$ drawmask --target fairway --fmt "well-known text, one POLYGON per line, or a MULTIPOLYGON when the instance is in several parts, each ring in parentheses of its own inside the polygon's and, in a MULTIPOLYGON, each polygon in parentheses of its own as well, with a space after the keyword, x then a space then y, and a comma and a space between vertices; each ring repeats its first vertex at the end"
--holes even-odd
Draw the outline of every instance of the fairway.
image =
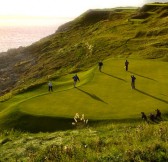
POLYGON ((95 120, 116 119, 135 119, 140 118, 140 114, 143 110, 147 114, 154 112, 158 108, 164 114, 168 113, 168 66, 167 62, 163 62, 156 60, 139 60, 129 59, 129 67, 128 71, 125 71, 124 64, 125 60, 121 59, 109 59, 103 62, 104 64, 102 72, 98 72, 98 67, 96 66, 85 72, 78 73, 80 80, 77 85, 77 88, 73 88, 72 74, 63 77, 53 81, 54 88, 54 92, 47 92, 47 84, 35 90, 15 96, 10 100, 2 104, 1 109, 1 115, 15 111, 35 116, 46 116, 64 118, 72 118, 76 113, 85 114, 86 118, 95 120), (131 80, 130 76, 133 74, 136 78, 136 90, 131 90, 131 80))

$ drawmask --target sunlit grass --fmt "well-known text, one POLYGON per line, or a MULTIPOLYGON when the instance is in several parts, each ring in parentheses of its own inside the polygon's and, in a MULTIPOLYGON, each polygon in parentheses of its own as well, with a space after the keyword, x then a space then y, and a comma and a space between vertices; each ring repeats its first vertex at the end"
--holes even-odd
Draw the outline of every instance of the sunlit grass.
MULTIPOLYGON (((125 120, 129 119, 136 120, 140 118, 140 114, 143 110, 147 115, 150 113, 155 113, 156 108, 159 108, 163 114, 167 114, 167 106, 168 102, 167 97, 167 80, 165 79, 168 75, 168 67, 166 62, 162 62, 158 60, 141 60, 129 59, 129 71, 126 73, 124 66, 124 59, 109 59, 104 62, 103 71, 99 72, 96 66, 88 71, 77 73, 81 80, 77 84, 77 88, 73 88, 73 83, 72 76, 75 74, 70 74, 59 78, 52 81, 54 92, 48 92, 47 83, 36 88, 28 90, 28 91, 15 96, 9 100, 1 104, 1 123, 4 123, 7 118, 14 120, 16 125, 22 120, 27 123, 31 117, 32 118, 29 126, 26 128, 26 125, 19 125, 27 129, 31 129, 31 125, 33 124, 33 131, 35 125, 34 121, 36 121, 37 126, 45 117, 52 121, 60 118, 63 124, 66 117, 67 120, 72 119, 75 113, 85 114, 88 119, 96 121, 97 120, 125 120), (131 90, 131 82, 130 75, 134 74, 136 78, 136 90, 131 90), (16 119, 15 117, 14 113, 18 114, 16 119), (25 115, 25 119, 21 117, 25 115)), ((57 126, 57 125, 54 126, 54 130, 57 126)))

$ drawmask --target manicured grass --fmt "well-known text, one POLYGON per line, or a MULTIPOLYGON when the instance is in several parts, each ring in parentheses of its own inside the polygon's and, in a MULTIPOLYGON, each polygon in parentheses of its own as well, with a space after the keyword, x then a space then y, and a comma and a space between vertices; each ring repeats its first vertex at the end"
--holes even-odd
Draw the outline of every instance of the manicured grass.
POLYGON ((104 63, 103 73, 96 71, 93 80, 85 86, 78 87, 77 89, 71 89, 67 91, 53 93, 38 97, 22 103, 17 106, 21 111, 27 112, 32 114, 60 116, 73 117, 76 112, 83 113, 90 118, 97 119, 101 119, 114 118, 112 119, 124 118, 137 117, 141 111, 150 112, 157 108, 161 108, 165 110, 168 103, 165 96, 163 96, 167 94, 166 89, 167 82, 166 77, 168 74, 166 71, 168 68, 163 67, 168 63, 161 63, 150 61, 143 60, 139 61, 130 60, 130 72, 125 72, 123 64, 124 64, 124 60, 114 60, 110 59, 104 63), (130 74, 135 74, 137 85, 136 83, 137 90, 132 90, 130 86, 130 74), (163 68, 162 73, 160 71, 161 67, 163 68))
POLYGON ((73 118, 75 113, 83 114, 84 113, 87 118, 91 120, 99 120, 112 119, 116 120, 131 119, 136 119, 140 117, 140 112, 144 111, 147 114, 154 112, 158 107, 164 115, 167 113, 168 97, 167 89, 168 81, 166 78, 168 77, 168 63, 156 60, 138 60, 130 59, 129 71, 127 73, 124 68, 125 59, 109 59, 104 62, 103 72, 101 72, 95 67, 88 71, 79 73, 80 81, 77 88, 73 88, 72 74, 60 78, 53 81, 54 87, 54 92, 48 93, 47 90, 47 84, 33 90, 16 96, 10 100, 2 103, 1 110, 1 124, 5 116, 7 117, 10 113, 15 111, 32 116, 42 117, 61 118, 73 118), (130 75, 134 74, 136 78, 136 90, 132 90, 130 84, 130 75))

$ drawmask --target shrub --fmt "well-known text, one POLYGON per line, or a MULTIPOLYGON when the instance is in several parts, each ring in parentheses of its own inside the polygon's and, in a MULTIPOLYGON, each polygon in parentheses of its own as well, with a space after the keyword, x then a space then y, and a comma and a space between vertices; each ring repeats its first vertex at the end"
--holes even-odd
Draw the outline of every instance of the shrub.
POLYGON ((88 123, 88 119, 85 119, 84 113, 83 115, 82 113, 81 118, 80 116, 77 112, 74 117, 74 122, 71 122, 73 123, 71 124, 77 128, 81 128, 86 127, 88 123))

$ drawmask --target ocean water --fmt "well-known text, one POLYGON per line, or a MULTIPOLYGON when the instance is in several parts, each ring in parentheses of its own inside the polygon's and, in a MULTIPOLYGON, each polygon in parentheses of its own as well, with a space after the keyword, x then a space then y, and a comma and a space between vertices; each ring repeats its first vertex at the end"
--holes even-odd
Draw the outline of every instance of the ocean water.
POLYGON ((14 27, 10 26, 0 26, 0 52, 6 52, 8 49, 17 48, 21 46, 25 47, 26 46, 30 45, 35 42, 41 39, 42 38, 52 34, 57 30, 58 26, 59 25, 52 25, 48 26, 18 26, 14 27))

